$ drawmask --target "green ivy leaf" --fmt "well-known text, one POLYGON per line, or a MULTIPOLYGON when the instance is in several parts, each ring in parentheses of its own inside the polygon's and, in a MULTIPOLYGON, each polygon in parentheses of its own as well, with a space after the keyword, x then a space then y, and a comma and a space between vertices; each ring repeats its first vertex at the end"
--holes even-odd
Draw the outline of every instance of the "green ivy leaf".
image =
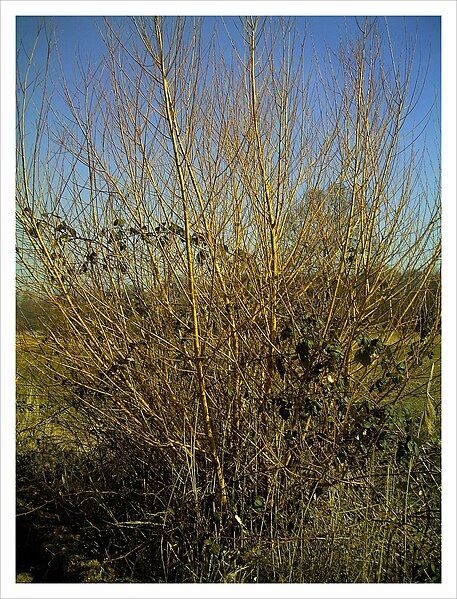
POLYGON ((290 416, 290 408, 287 406, 283 404, 284 405, 281 405, 278 411, 278 412, 280 416, 283 420, 288 420, 290 416))
POLYGON ((356 361, 364 366, 367 366, 371 364, 372 358, 370 352, 362 349, 359 349, 355 354, 355 359, 356 361))
POLYGON ((375 382, 375 386, 378 391, 382 391, 387 385, 387 381, 386 378, 382 377, 375 382))
POLYGON ((328 343, 325 347, 325 351, 333 363, 339 363, 343 359, 344 353, 343 349, 338 341, 334 341, 336 342, 328 343))
POLYGON ((254 508, 257 510, 262 509, 264 506, 264 498, 260 496, 257 496, 254 501, 254 508))
POLYGON ((298 355, 301 362, 306 365, 309 365, 310 355, 310 350, 314 347, 314 343, 312 339, 308 338, 300 341, 296 347, 296 351, 298 355))
POLYGON ((285 340, 289 339, 294 336, 294 331, 291 325, 289 324, 287 324, 281 332, 280 334, 280 338, 281 340, 285 340))

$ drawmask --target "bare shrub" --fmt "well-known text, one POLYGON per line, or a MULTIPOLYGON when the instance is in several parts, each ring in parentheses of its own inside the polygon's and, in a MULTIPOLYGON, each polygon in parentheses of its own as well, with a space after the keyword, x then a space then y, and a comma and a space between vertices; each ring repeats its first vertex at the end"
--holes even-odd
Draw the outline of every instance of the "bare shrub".
MULTIPOLYGON (((105 22, 106 53, 100 64, 81 65, 77 88, 62 79, 51 86, 50 63, 36 76, 32 54, 28 72, 18 74, 17 201, 19 288, 51 307, 41 321, 44 332, 29 352, 52 379, 55 400, 70 407, 97 468, 97 503, 114 528, 135 528, 138 553, 149 551, 144 531, 151 529, 160 548, 161 576, 168 581, 327 581, 358 580, 350 554, 363 561, 362 581, 413 580, 412 564, 419 561, 404 551, 394 564, 389 562, 401 523, 393 513, 401 505, 404 526, 411 515, 407 497, 426 446, 401 407, 413 381, 418 381, 439 336, 439 184, 415 176, 425 161, 414 133, 404 129, 422 86, 411 44, 399 69, 377 21, 364 21, 358 38, 341 46, 339 57, 326 63, 308 60, 306 36, 288 19, 241 19, 232 57, 220 55, 217 40, 198 19, 157 17, 105 22), (120 518, 127 508, 121 492, 118 512, 106 495, 105 465, 124 490, 144 482, 136 513, 120 518), (29 112, 39 93, 40 88, 35 143, 28 143, 29 112), (326 554, 335 556, 326 563, 310 556, 310 538, 326 554), (395 482, 405 455, 408 492, 395 482), (66 106, 54 100, 59 92, 66 106)), ((49 58, 55 49, 49 37, 49 58)))

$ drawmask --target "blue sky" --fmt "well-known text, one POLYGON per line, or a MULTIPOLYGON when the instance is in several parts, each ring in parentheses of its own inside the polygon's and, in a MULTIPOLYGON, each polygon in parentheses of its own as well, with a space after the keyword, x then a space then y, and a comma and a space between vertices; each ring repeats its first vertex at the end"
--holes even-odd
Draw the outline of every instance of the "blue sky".
MULTIPOLYGON (((75 53, 80 53, 82 58, 90 57, 95 60, 102 55, 104 48, 96 26, 103 28, 103 17, 85 16, 64 16, 48 17, 30 16, 28 17, 17 17, 17 44, 24 42, 25 47, 31 47, 39 24, 43 22, 53 23, 56 29, 62 60, 67 76, 72 76, 75 53)), ((392 40, 397 50, 401 51, 405 30, 414 37, 417 27, 419 34, 419 43, 425 60, 430 52, 430 68, 422 99, 424 107, 433 103, 435 97, 440 98, 441 90, 441 18, 437 16, 416 17, 412 16, 394 16, 387 19, 392 40)), ((357 33, 355 18, 351 16, 313 16, 304 18, 297 17, 298 24, 304 27, 306 22, 318 53, 325 54, 327 45, 336 50, 340 39, 345 33, 346 29, 351 33, 357 33)), ((226 38, 222 25, 220 24, 221 39, 226 38)), ((212 28, 212 18, 207 18, 207 27, 212 28)), ((229 25, 233 17, 224 17, 229 25)))
MULTIPOLYGON (((422 61, 421 67, 424 71, 430 59, 424 88, 410 124, 419 123, 432 110, 427 126, 423 133, 426 138, 432 164, 437 168, 440 149, 440 133, 441 71, 441 18, 437 16, 395 16, 386 18, 391 38, 398 61, 404 49, 405 32, 413 38, 418 31, 418 51, 416 55, 416 66, 422 61)), ((59 51, 66 79, 70 86, 75 83, 75 60, 78 55, 83 66, 89 58, 92 63, 97 63, 104 50, 104 45, 98 30, 104 30, 103 17, 87 16, 60 16, 50 17, 29 16, 16 18, 16 46, 28 49, 32 47, 38 27, 43 23, 54 26, 56 31, 59 51)), ((313 16, 309 17, 297 17, 298 27, 308 27, 309 53, 313 44, 319 56, 324 60, 328 49, 337 52, 341 38, 345 39, 347 31, 354 38, 358 32, 356 19, 352 16, 313 16)), ((217 26, 221 45, 229 53, 231 49, 222 21, 219 19, 217 26)), ((224 17, 226 26, 233 32, 235 31, 234 17, 224 17)), ((44 62, 44 43, 36 55, 36 63, 44 62)), ((209 17, 204 20, 204 26, 209 34, 213 26, 213 18, 209 17)), ((379 24, 382 36, 386 37, 384 17, 380 17, 379 24)), ((25 57, 23 52, 18 64, 19 70, 23 70, 25 57)), ((55 70, 59 68, 56 61, 53 66, 55 70)))

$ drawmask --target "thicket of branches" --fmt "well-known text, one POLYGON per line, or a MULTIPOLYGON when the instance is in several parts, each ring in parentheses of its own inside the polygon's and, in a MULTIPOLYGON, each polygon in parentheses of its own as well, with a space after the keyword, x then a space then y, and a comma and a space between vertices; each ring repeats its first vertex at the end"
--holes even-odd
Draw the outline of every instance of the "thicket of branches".
MULTIPOLYGON (((18 290, 46 306, 30 349, 54 402, 67 410, 81 453, 114 469, 126 489, 143 483, 143 501, 129 517, 139 549, 144 550, 143 525, 160 528, 161 577, 172 579, 183 560, 196 566, 179 579, 269 578, 329 577, 323 570, 292 572, 292 566, 305 561, 307 536, 320 535, 308 518, 322 492, 337 497, 344 515, 335 527, 357 526, 348 506, 378 494, 385 514, 391 497, 405 490, 385 474, 404 462, 403 471, 418 490, 431 471, 418 439, 434 440, 438 424, 429 380, 419 386, 421 420, 418 431, 400 407, 438 341, 440 317, 439 181, 424 181, 427 154, 409 118, 421 93, 424 71, 416 68, 415 40, 406 40, 400 62, 377 21, 360 21, 358 38, 342 43, 338 55, 316 60, 307 36, 288 19, 241 19, 232 31, 233 53, 222 52, 218 36, 196 19, 159 17, 105 22, 106 55, 99 64, 80 64, 75 86, 53 79, 54 39, 49 35, 48 64, 36 72, 32 52, 29 69, 18 73, 17 160, 18 290), (411 480, 413 458, 420 465, 417 479, 411 480), (274 565, 261 565, 267 546, 274 565), (198 550, 207 556, 197 573, 198 550), (178 544, 195 534, 195 546, 178 544), (241 563, 237 547, 251 556, 241 563), (31 136, 31 111, 37 115, 31 136)), ((394 532, 388 541, 403 548, 383 556, 365 546, 366 579, 415 577, 403 564, 416 564, 394 532)), ((369 522, 384 518, 381 530, 392 530, 390 516, 379 516, 380 505, 373 500, 369 522)), ((103 503, 108 474, 99 474, 97 507, 103 503)), ((345 556, 338 576, 355 576, 345 556)), ((421 557, 438 550, 420 545, 421 557)), ((111 505, 113 523, 122 518, 111 505)), ((37 43, 50 34, 41 30, 37 43)))

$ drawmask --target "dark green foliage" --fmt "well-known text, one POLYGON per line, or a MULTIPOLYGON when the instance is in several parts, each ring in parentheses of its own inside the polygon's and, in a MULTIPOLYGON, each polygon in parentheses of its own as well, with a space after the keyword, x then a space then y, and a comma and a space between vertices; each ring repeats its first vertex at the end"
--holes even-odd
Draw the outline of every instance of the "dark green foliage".
POLYGON ((311 356, 312 355, 311 351, 314 346, 314 341, 311 339, 304 339, 297 344, 296 349, 298 356, 302 364, 306 367, 310 366, 311 356))
POLYGON ((286 373, 286 369, 284 363, 284 358, 281 356, 277 356, 275 362, 278 373, 283 381, 286 373))
POLYGON ((280 334, 280 339, 283 341, 292 338, 294 335, 294 331, 293 326, 289 322, 282 330, 280 334))
POLYGON ((344 351, 339 341, 332 341, 324 344, 323 348, 324 352, 328 357, 330 363, 334 366, 340 364, 342 360, 344 355, 344 351))
POLYGON ((362 334, 356 338, 359 348, 355 355, 355 360, 364 366, 369 366, 373 360, 379 356, 383 352, 384 346, 380 339, 372 339, 369 337, 362 334))

